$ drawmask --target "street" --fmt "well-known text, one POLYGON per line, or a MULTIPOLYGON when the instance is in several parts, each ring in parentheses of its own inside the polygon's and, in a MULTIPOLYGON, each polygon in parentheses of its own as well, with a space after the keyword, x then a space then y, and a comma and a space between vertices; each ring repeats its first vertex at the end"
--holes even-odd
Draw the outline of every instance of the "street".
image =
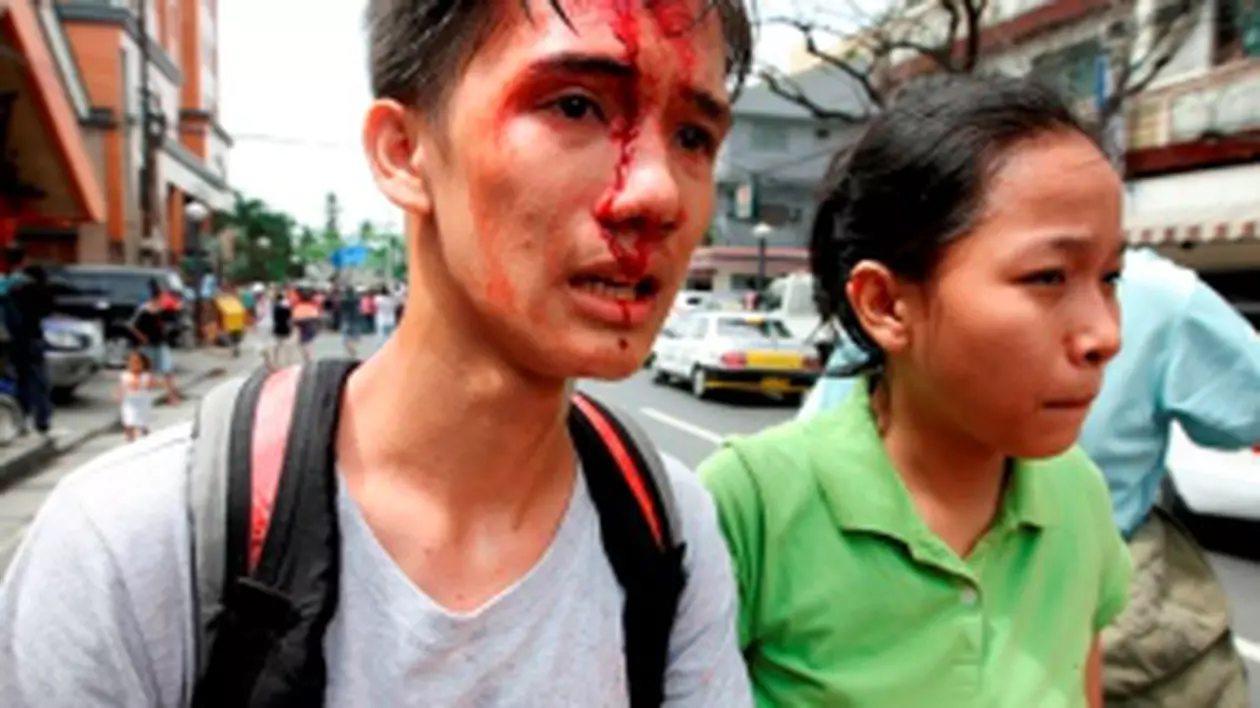
MULTIPOLYGON (((682 388, 672 388, 653 384, 645 372, 617 384, 583 382, 580 388, 636 417, 664 452, 695 468, 728 435, 749 434, 792 418, 795 409, 782 404, 746 396, 726 396, 713 401, 698 401, 682 388)), ((123 443, 120 432, 97 436, 28 479, 0 492, 0 568, 6 567, 26 525, 56 482, 99 453, 123 443)), ((1260 562, 1214 553, 1210 556, 1232 600, 1239 646, 1254 676, 1260 672, 1260 562)), ((157 409, 155 429, 188 419, 196 404, 187 401, 181 405, 157 409)), ((320 356, 341 356, 340 340, 334 336, 323 336, 317 343, 316 353, 320 356)), ((1252 704, 1260 707, 1260 679, 1251 685, 1252 704)), ((209 379, 189 391, 194 397, 216 383, 209 379)), ((246 359, 237 368, 250 365, 246 359)))

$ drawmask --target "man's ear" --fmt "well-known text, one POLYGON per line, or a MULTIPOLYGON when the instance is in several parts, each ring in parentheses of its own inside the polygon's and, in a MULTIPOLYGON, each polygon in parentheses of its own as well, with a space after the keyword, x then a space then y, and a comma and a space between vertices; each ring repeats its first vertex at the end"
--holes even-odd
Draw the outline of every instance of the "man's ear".
POLYGON ((362 136, 364 150, 376 183, 384 196, 407 213, 425 215, 432 213, 433 202, 427 173, 429 156, 423 145, 418 128, 421 122, 397 101, 382 99, 373 102, 365 117, 362 136))
POLYGON ((869 337, 885 352, 894 354, 904 350, 910 342, 910 329, 906 320, 908 311, 904 298, 906 294, 900 280, 884 264, 870 260, 865 260, 858 263, 850 273, 845 292, 856 317, 869 337))

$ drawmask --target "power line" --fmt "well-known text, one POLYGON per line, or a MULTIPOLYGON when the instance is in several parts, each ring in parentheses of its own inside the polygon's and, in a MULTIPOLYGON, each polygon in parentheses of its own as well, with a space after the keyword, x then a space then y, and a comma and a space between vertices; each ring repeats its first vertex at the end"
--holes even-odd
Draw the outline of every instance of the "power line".
POLYGON ((319 140, 307 138, 300 138, 262 133, 239 133, 233 135, 233 141, 238 142, 252 142, 295 147, 307 147, 336 150, 361 150, 361 145, 351 141, 337 141, 319 140))

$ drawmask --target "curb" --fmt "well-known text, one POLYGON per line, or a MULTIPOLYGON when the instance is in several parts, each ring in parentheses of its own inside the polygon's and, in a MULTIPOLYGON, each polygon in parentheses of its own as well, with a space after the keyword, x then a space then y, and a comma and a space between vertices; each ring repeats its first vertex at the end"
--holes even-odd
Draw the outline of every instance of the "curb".
MULTIPOLYGON (((76 431, 58 440, 43 439, 6 461, 0 465, 0 491, 20 482, 58 457, 74 450, 98 436, 121 429, 121 421, 116 417, 111 417, 99 423, 76 431)), ((177 382, 178 387, 182 389, 194 386, 214 378, 222 377, 229 372, 226 366, 215 367, 191 374, 186 378, 177 382)), ((157 405, 166 405, 164 400, 157 405)))

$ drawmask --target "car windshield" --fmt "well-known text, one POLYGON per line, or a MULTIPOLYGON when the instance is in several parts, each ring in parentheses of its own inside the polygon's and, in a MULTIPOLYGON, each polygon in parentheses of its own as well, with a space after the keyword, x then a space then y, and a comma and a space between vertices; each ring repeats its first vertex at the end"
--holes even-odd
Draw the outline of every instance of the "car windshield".
POLYGON ((785 338, 791 338, 790 332, 781 321, 772 319, 749 317, 744 318, 720 318, 717 323, 717 332, 718 336, 742 339, 785 338))
MULTIPOLYGON (((96 296, 122 302, 134 302, 138 305, 150 298, 150 281, 156 278, 169 289, 182 287, 174 273, 135 271, 106 272, 78 269, 68 269, 54 274, 50 278, 56 288, 65 290, 75 294, 96 296)), ((177 289, 176 294, 183 294, 177 289)))

